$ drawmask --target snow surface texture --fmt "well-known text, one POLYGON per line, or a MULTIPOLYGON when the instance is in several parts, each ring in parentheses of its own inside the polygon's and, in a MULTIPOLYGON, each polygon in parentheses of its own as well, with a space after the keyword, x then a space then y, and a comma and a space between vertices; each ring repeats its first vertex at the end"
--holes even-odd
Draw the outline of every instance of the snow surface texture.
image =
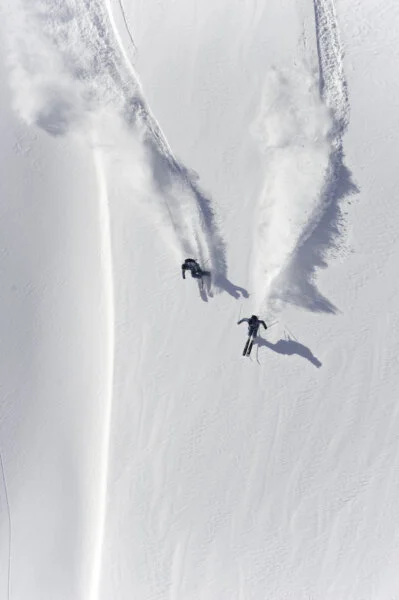
POLYGON ((398 353, 398 176, 394 159, 398 143, 398 88, 392 77, 398 57, 399 8, 382 0, 346 3, 329 0, 268 2, 157 0, 36 0, 2 1, 2 77, 9 83, 0 96, 2 116, 0 232, 2 280, 0 438, 0 599, 61 600, 254 598, 332 600, 399 599, 397 565, 399 556, 398 353), (256 311, 272 326, 254 345, 251 360, 241 357, 247 331, 235 322, 256 311), (180 263, 187 256, 197 257, 213 277, 202 292, 191 278, 181 280, 180 263))

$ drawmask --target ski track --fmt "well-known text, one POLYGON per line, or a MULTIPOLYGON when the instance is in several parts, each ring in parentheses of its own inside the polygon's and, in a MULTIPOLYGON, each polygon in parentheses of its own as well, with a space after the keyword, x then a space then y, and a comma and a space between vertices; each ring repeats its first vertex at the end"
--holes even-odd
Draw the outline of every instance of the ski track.
POLYGON ((99 212, 104 290, 107 309, 107 377, 100 437, 98 507, 94 519, 92 562, 89 598, 95 600, 99 597, 106 515, 113 390, 115 343, 115 317, 110 210, 107 188, 107 175, 111 182, 121 179, 120 191, 134 199, 155 218, 172 224, 165 230, 177 257, 190 255, 209 263, 216 276, 225 277, 226 269, 224 244, 217 227, 210 200, 199 188, 196 177, 174 157, 159 127, 144 100, 137 77, 119 38, 109 5, 97 0, 73 0, 55 6, 52 0, 41 0, 33 4, 27 0, 17 0, 8 27, 8 58, 15 109, 27 124, 36 125, 52 136, 82 135, 92 147, 99 186, 99 212))
POLYGON ((344 165, 342 139, 349 121, 349 100, 334 0, 314 0, 314 21, 317 51, 317 69, 309 68, 309 55, 295 71, 273 71, 265 85, 264 99, 254 128, 256 137, 261 139, 266 160, 265 182, 259 198, 255 241, 253 282, 256 310, 278 312, 282 302, 289 302, 312 311, 336 312, 334 305, 320 293, 314 282, 316 269, 327 266, 327 259, 333 248, 337 248, 344 228, 339 202, 348 194, 357 190, 351 181, 351 175, 344 165))
POLYGON ((320 191, 319 209, 314 218, 310 220, 302 235, 295 255, 287 270, 286 277, 290 283, 284 299, 307 309, 319 312, 336 313, 336 307, 319 292, 314 282, 316 270, 320 268, 326 268, 328 259, 334 255, 334 251, 339 251, 342 237, 345 231, 345 224, 341 207, 342 200, 347 196, 358 191, 352 180, 352 175, 344 163, 343 138, 349 122, 350 107, 348 89, 344 71, 343 52, 339 35, 339 29, 334 0, 314 0, 314 17, 318 62, 320 96, 330 112, 333 120, 333 126, 330 133, 330 149, 329 162, 323 187, 320 191))
MULTIPOLYGON (((120 39, 110 4, 97 0, 72 0, 54 8, 53 0, 43 0, 33 5, 27 0, 20 0, 16 7, 10 38, 10 61, 16 108, 26 122, 37 125, 52 135, 63 135, 71 131, 90 136, 90 129, 99 124, 98 143, 105 147, 110 143, 101 131, 101 113, 122 123, 126 135, 140 140, 152 169, 152 179, 143 200, 152 199, 151 209, 169 221, 175 237, 175 250, 179 257, 190 255, 209 262, 217 278, 226 276, 225 247, 215 217, 210 198, 200 189, 196 176, 175 158, 159 126, 144 99, 137 75, 120 39)), ((123 6, 119 5, 123 20, 126 21, 123 6)), ((134 156, 125 156, 126 162, 134 160, 134 156)), ((118 142, 114 141, 113 156, 118 142)))
MULTIPOLYGON (((349 115, 349 101, 347 83, 345 77, 343 63, 343 54, 339 34, 338 24, 334 0, 314 0, 314 8, 317 46, 319 65, 319 75, 320 93, 327 106, 332 110, 338 131, 336 133, 342 135, 348 123, 349 115)), ((342 144, 341 139, 338 134, 335 141, 342 144)))
MULTIPOLYGON (((161 184, 159 191, 164 199, 168 213, 174 229, 182 244, 184 257, 193 254, 200 259, 202 263, 209 262, 214 272, 214 282, 221 282, 226 277, 227 269, 225 245, 220 232, 210 200, 197 184, 197 176, 184 167, 174 156, 158 123, 147 105, 146 112, 148 116, 149 126, 153 136, 162 149, 161 153, 155 153, 153 159, 158 165, 162 174, 156 178, 157 185, 169 178, 174 182, 169 185, 173 190, 174 184, 182 188, 181 192, 172 193, 161 184), (186 232, 186 224, 194 217, 190 208, 182 210, 182 196, 193 196, 196 200, 200 223, 200 227, 193 225, 191 233, 186 232), (205 247, 199 238, 199 233, 204 234, 206 243, 205 247), (166 160, 166 165, 162 165, 164 156, 166 160)), ((113 17, 112 2, 107 0, 108 15, 121 51, 134 80, 138 82, 139 78, 126 51, 113 17)), ((122 21, 129 39, 135 48, 133 35, 129 27, 122 0, 118 0, 117 8, 121 13, 122 21)))
POLYGON ((8 553, 7 576, 7 583, 6 587, 7 591, 7 599, 10 600, 11 596, 11 551, 12 537, 11 514, 8 490, 5 474, 3 456, 0 448, 0 457, 1 479, 3 483, 4 496, 7 515, 8 525, 8 553))
POLYGON ((113 394, 115 363, 115 308, 111 229, 110 212, 106 181, 100 151, 95 151, 94 156, 99 186, 99 214, 102 244, 101 253, 106 305, 108 313, 107 318, 107 366, 108 370, 105 389, 105 400, 100 463, 102 468, 99 494, 98 525, 96 529, 97 539, 94 550, 92 583, 90 596, 90 600, 97 600, 99 596, 101 580, 101 570, 104 540, 106 517, 108 477, 113 394))
POLYGON ((313 0, 318 66, 318 80, 320 97, 331 113, 333 124, 330 134, 330 149, 329 162, 324 183, 320 191, 319 210, 304 230, 296 251, 285 275, 289 283, 285 291, 284 299, 312 311, 332 313, 336 312, 335 306, 319 292, 314 282, 316 270, 320 268, 326 268, 328 259, 335 250, 340 250, 340 240, 346 228, 341 208, 341 202, 347 196, 358 191, 352 180, 351 174, 344 163, 343 138, 349 122, 350 106, 348 88, 344 71, 343 52, 340 39, 338 22, 334 0, 313 0))
POLYGON ((330 145, 328 139, 332 124, 328 110, 320 99, 317 82, 304 64, 294 72, 273 69, 266 78, 263 98, 257 120, 254 125, 254 132, 265 158, 266 171, 255 217, 257 234, 255 238, 253 288, 255 292, 255 311, 261 312, 274 306, 270 298, 276 280, 292 256, 309 221, 319 209, 319 194, 328 164, 330 145))

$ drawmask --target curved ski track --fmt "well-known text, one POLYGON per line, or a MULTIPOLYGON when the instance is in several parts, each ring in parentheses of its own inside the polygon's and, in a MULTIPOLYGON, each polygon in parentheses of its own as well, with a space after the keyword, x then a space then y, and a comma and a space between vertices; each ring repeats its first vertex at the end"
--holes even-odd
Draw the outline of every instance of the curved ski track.
POLYGON ((316 219, 310 222, 301 239, 299 246, 303 246, 309 239, 315 231, 319 224, 326 229, 326 233, 331 233, 328 230, 331 224, 336 234, 337 222, 332 223, 323 221, 329 208, 334 208, 338 211, 338 203, 347 192, 354 191, 354 186, 348 181, 341 180, 345 175, 349 180, 349 172, 344 172, 342 139, 349 121, 349 98, 343 63, 343 54, 339 34, 338 22, 335 7, 334 0, 314 0, 314 10, 319 76, 319 89, 321 98, 331 112, 333 119, 333 128, 330 134, 331 142, 331 151, 325 186, 320 195, 322 210, 316 215, 316 219), (338 190, 339 184, 345 186, 344 190, 338 190))
POLYGON ((334 249, 338 249, 345 229, 345 223, 342 215, 341 202, 346 196, 358 190, 352 182, 351 174, 344 163, 343 139, 349 120, 350 107, 348 89, 344 71, 343 54, 339 33, 339 29, 334 0, 314 0, 313 5, 319 79, 318 83, 320 98, 329 111, 332 121, 327 140, 330 148, 324 182, 319 193, 318 206, 303 229, 290 260, 281 273, 282 286, 275 293, 275 298, 315 312, 336 313, 336 307, 320 293, 315 283, 315 276, 317 269, 326 267, 328 258, 334 249))
MULTIPOLYGON (((154 162, 161 170, 161 176, 157 182, 160 186, 160 191, 174 229, 182 244, 182 248, 185 256, 192 254, 197 255, 203 263, 210 261, 215 275, 214 281, 217 281, 219 276, 226 277, 227 269, 225 245, 218 227, 211 201, 198 185, 196 179, 184 165, 177 160, 172 151, 160 126, 147 103, 144 101, 138 76, 133 66, 132 61, 125 49, 113 16, 111 2, 107 0, 108 16, 116 39, 126 64, 140 91, 140 101, 144 108, 145 120, 152 137, 156 144, 155 149, 159 156, 153 156, 154 162), (161 182, 165 182, 165 176, 163 172, 163 157, 166 161, 168 173, 166 180, 170 181, 176 179, 179 187, 183 184, 187 191, 195 199, 199 216, 200 226, 195 228, 188 240, 184 232, 187 222, 192 220, 191 209, 185 212, 183 203, 179 203, 178 193, 173 195, 173 183, 165 187, 161 182), (206 247, 200 242, 200 233, 205 234, 206 247)), ((118 0, 117 7, 121 14, 127 36, 135 48, 134 38, 129 26, 122 0, 118 0)), ((182 196, 187 196, 182 190, 182 196)))
POLYGON ((330 135, 330 156, 324 186, 320 193, 320 209, 304 231, 291 265, 288 269, 289 288, 284 299, 312 311, 332 313, 336 312, 335 306, 319 292, 314 282, 316 269, 327 267, 327 261, 332 251, 339 248, 345 229, 345 222, 342 214, 341 203, 345 197, 358 191, 352 180, 351 173, 344 163, 343 138, 349 122, 350 105, 347 81, 345 77, 342 46, 340 39, 338 22, 334 0, 313 0, 319 78, 319 89, 321 98, 330 111, 333 121, 333 125, 330 135))
MULTIPOLYGON (((138 76, 126 51, 115 23, 110 2, 106 2, 107 10, 104 10, 102 1, 97 0, 84 0, 88 14, 92 15, 93 23, 97 30, 99 39, 106 40, 107 51, 112 56, 118 55, 117 60, 112 59, 112 72, 117 73, 116 87, 124 91, 124 104, 121 111, 123 118, 129 127, 144 129, 144 143, 148 151, 154 174, 154 184, 158 188, 160 202, 164 203, 181 248, 183 255, 195 255, 203 262, 209 261, 216 276, 225 276, 227 270, 224 243, 217 226, 211 201, 199 187, 189 170, 176 159, 159 125, 144 98, 138 76), (115 51, 113 41, 107 33, 108 22, 119 51, 115 51), (124 64, 127 70, 126 75, 121 76, 124 64)), ((133 44, 133 36, 129 28, 122 2, 118 2, 118 7, 122 14, 122 19, 128 35, 133 44)))

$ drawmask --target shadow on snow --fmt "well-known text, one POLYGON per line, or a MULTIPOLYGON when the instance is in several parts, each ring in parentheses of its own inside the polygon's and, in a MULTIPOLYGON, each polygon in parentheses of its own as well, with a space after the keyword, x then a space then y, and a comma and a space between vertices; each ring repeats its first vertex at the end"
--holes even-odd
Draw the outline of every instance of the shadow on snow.
POLYGON ((345 220, 341 206, 341 202, 345 197, 360 192, 353 182, 351 173, 343 163, 343 151, 341 147, 336 150, 331 158, 330 175, 322 194, 322 204, 324 208, 316 223, 310 223, 289 265, 278 280, 286 284, 280 287, 277 282, 277 289, 274 295, 286 302, 313 312, 336 314, 338 310, 331 301, 324 296, 318 289, 315 280, 317 271, 328 267, 328 258, 331 252, 339 247, 339 241, 345 227, 345 220))
POLYGON ((272 343, 262 338, 257 338, 254 344, 258 347, 266 347, 279 354, 290 356, 295 355, 300 356, 312 363, 315 367, 320 368, 322 364, 313 354, 308 347, 292 339, 281 339, 275 343, 272 343))

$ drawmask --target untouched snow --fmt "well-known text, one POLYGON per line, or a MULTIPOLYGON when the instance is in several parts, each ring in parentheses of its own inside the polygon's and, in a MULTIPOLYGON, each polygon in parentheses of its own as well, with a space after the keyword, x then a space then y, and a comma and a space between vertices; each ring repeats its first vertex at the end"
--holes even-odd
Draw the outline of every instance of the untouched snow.
POLYGON ((206 599, 389 600, 399 597, 399 559, 398 352, 398 177, 395 159, 398 143, 398 89, 394 77, 398 56, 399 11, 394 2, 311 0, 291 2, 161 0, 69 0, 58 5, 51 0, 2 0, 2 26, 1 163, 0 244, 2 284, 0 434, 0 600, 206 599), (247 330, 236 321, 256 311, 272 326, 254 346, 251 359, 241 357, 247 330), (181 280, 180 263, 189 254, 212 270, 212 282, 202 293, 192 279, 181 280))

